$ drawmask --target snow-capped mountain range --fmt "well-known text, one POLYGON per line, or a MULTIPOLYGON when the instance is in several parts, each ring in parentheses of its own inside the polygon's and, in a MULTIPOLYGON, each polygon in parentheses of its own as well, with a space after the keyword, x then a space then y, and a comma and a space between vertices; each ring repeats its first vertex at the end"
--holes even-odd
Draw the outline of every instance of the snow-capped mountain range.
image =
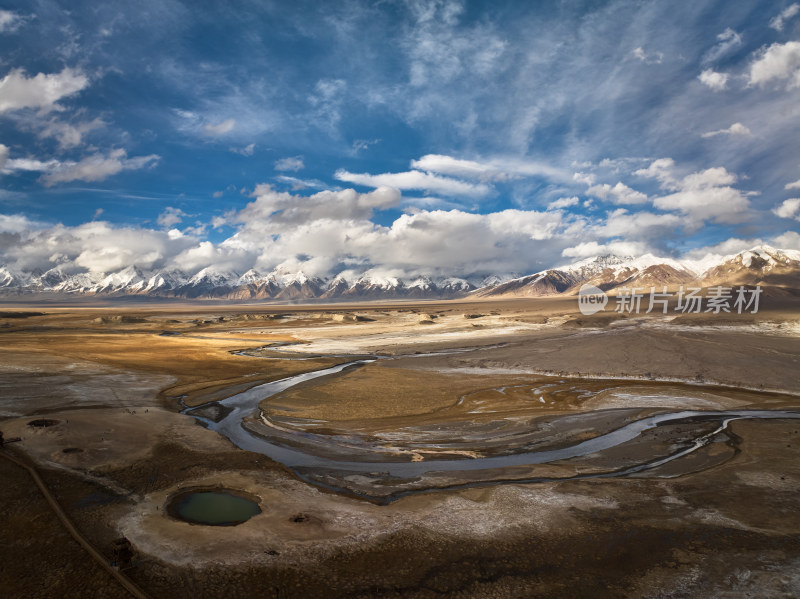
POLYGON ((622 257, 613 255, 597 256, 523 277, 513 279, 491 287, 475 290, 474 295, 485 297, 528 297, 554 295, 564 293, 575 293, 584 284, 594 285, 606 291, 623 286, 642 289, 690 285, 704 287, 719 285, 760 285, 781 287, 800 290, 800 250, 783 250, 763 245, 733 255, 725 256, 713 256, 700 260, 677 260, 658 257, 648 254, 638 257, 622 257))
POLYGON ((244 273, 221 272, 209 266, 191 275, 174 269, 146 273, 133 265, 112 273, 86 272, 68 275, 57 267, 44 272, 19 272, 0 265, 0 291, 4 295, 34 295, 41 292, 53 294, 80 294, 104 296, 144 296, 168 298, 295 301, 331 300, 427 299, 472 297, 531 297, 575 293, 582 284, 589 283, 606 290, 625 285, 643 288, 691 284, 703 286, 749 284, 758 284, 800 290, 800 251, 778 249, 763 245, 729 256, 713 256, 697 261, 662 258, 648 254, 638 257, 609 255, 593 257, 559 267, 524 276, 505 274, 466 278, 452 277, 426 277, 401 278, 365 273, 351 277, 340 275, 327 279, 310 277, 302 272, 273 271, 265 274, 250 270, 244 273))

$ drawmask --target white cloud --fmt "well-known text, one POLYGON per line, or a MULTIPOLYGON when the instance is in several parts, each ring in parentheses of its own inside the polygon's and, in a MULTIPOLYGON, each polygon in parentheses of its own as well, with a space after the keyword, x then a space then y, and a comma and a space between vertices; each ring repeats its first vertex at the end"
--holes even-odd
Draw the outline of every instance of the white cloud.
POLYGON ((749 202, 743 192, 730 186, 737 181, 737 177, 722 167, 716 167, 686 176, 678 185, 679 190, 674 193, 654 199, 653 205, 661 210, 678 211, 698 221, 709 221, 719 223, 733 224, 743 222, 749 210, 749 202))
POLYGON ((73 124, 53 119, 43 125, 38 134, 40 138, 55 138, 58 142, 60 149, 70 149, 81 145, 84 135, 93 130, 100 128, 105 127, 106 123, 100 118, 96 118, 91 121, 86 121, 73 124))
POLYGON ((762 49, 758 54, 756 60, 750 65, 749 80, 750 85, 763 85, 774 80, 788 80, 788 88, 800 87, 800 41, 791 41, 784 44, 775 43, 768 47, 762 49))
POLYGON ((710 49, 703 58, 703 63, 710 63, 718 60, 733 50, 742 45, 742 36, 731 28, 726 28, 723 32, 717 35, 717 44, 710 49))
POLYGON ((800 178, 796 181, 792 182, 785 185, 785 189, 788 190, 796 189, 800 189, 800 178))
POLYGON ((578 183, 582 183, 588 186, 594 185, 596 178, 594 174, 590 173, 577 172, 573 174, 573 180, 578 183))
POLYGON ((337 220, 370 219, 374 209, 386 209, 397 205, 402 197, 398 190, 388 187, 380 187, 369 193, 361 194, 352 189, 336 191, 325 190, 306 197, 297 196, 287 192, 279 192, 268 184, 259 184, 252 194, 256 199, 239 212, 228 217, 229 223, 244 223, 249 226, 253 223, 261 223, 262 234, 279 234, 286 229, 286 225, 300 226, 305 223, 321 220, 337 220))
POLYGON ((494 166, 469 160, 458 159, 450 156, 444 155, 429 154, 422 157, 418 160, 412 160, 410 165, 412 169, 486 181, 507 179, 510 175, 494 166))
POLYGON ((173 207, 167 207, 158 217, 157 222, 159 226, 166 228, 171 228, 182 221, 184 217, 188 216, 183 210, 173 207))
POLYGON ((372 145, 379 143, 381 140, 377 138, 373 139, 358 139, 353 141, 352 146, 352 151, 357 152, 368 149, 372 145))
POLYGON ((17 13, 7 10, 0 9, 0 33, 12 33, 18 29, 20 25, 32 17, 27 16, 23 16, 17 13))
POLYGON ((89 85, 89 79, 80 71, 65 67, 60 73, 50 74, 39 73, 33 77, 28 78, 23 70, 16 69, 7 74, 0 82, 0 113, 27 108, 39 108, 45 113, 59 108, 57 102, 62 99, 77 93, 89 85))
POLYGON ((587 191, 588 194, 603 200, 609 200, 616 204, 641 204, 647 201, 647 195, 631 188, 619 181, 614 187, 608 184, 592 185, 587 191))
POLYGON ((676 228, 685 228, 692 225, 686 218, 675 214, 658 214, 646 211, 641 211, 632 213, 622 207, 607 214, 605 220, 592 227, 592 232, 604 238, 622 238, 627 241, 635 240, 649 242, 671 237, 676 228))
POLYGON ((7 32, 14 31, 22 20, 21 16, 11 11, 0 9, 0 32, 7 32))
MULTIPOLYGON (((238 226, 237 233, 220 245, 226 251, 252 256, 256 268, 266 272, 278 266, 292 270, 301 268, 308 275, 329 275, 334 267, 338 273, 345 264, 351 270, 362 272, 369 267, 398 276, 411 273, 462 275, 534 268, 539 260, 553 260, 568 242, 560 240, 563 235, 573 238, 580 233, 579 218, 558 212, 507 210, 490 214, 474 214, 456 210, 419 210, 401 216, 388 226, 380 226, 369 220, 373 210, 394 206, 403 199, 395 188, 382 188, 363 195, 352 190, 326 191, 306 197, 276 191, 267 185, 259 185, 255 191, 256 199, 240 211, 228 214, 223 224, 238 226)), ((195 264, 214 257, 211 246, 202 251, 194 249, 195 264)))
POLYGON ((311 116, 316 123, 322 127, 334 131, 341 118, 341 110, 347 90, 347 82, 343 79, 323 79, 318 81, 315 87, 315 93, 308 97, 309 104, 314 108, 314 112, 311 116))
POLYGON ((20 233, 33 230, 42 227, 41 224, 31 220, 23 214, 14 214, 8 215, 4 214, 0 214, 0 233, 20 233))
POLYGON ((707 269, 710 264, 718 263, 728 257, 740 252, 760 245, 763 241, 757 238, 753 239, 730 238, 726 240, 713 245, 694 249, 685 253, 682 258, 687 264, 697 272, 701 272, 707 269))
POLYGON ((0 172, 4 169, 9 156, 9 148, 3 144, 0 144, 0 172))
POLYGON ((296 156, 294 157, 288 157, 277 160, 274 165, 275 170, 282 171, 289 171, 296 172, 305 168, 304 161, 302 156, 296 156))
POLYGON ((91 182, 101 181, 124 170, 137 170, 142 168, 154 166, 161 158, 157 155, 152 155, 127 158, 126 150, 116 149, 106 155, 99 153, 89 156, 77 162, 67 161, 47 166, 47 172, 41 177, 45 185, 51 186, 57 183, 79 180, 91 182))
POLYGON ((634 49, 631 53, 633 57, 645 63, 650 64, 659 64, 663 61, 664 55, 662 52, 654 52, 649 54, 645 52, 641 46, 634 49))
POLYGON ((782 218, 793 218, 800 221, 800 198, 792 198, 784 201, 777 207, 772 210, 774 214, 782 218))
POLYGON ((564 182, 570 180, 569 173, 557 167, 540 162, 512 157, 495 158, 485 161, 479 161, 460 159, 446 155, 430 154, 424 156, 417 160, 412 160, 410 165, 412 169, 470 179, 475 179, 486 182, 497 181, 505 181, 523 177, 539 177, 564 182))
POLYGON ((50 170, 58 167, 61 163, 56 160, 43 161, 32 158, 19 158, 17 159, 10 159, 6 160, 5 165, 4 172, 25 171, 41 172, 50 170))
POLYGON ((255 143, 251 143, 246 146, 240 148, 234 147, 230 147, 229 150, 234 153, 240 154, 240 155, 248 157, 253 155, 255 150, 255 143))
POLYGON ((647 252, 647 248, 644 244, 637 242, 618 241, 605 244, 601 244, 596 241, 583 242, 578 245, 563 249, 561 256, 574 259, 580 259, 600 255, 635 256, 641 255, 647 252))
POLYGON ((719 135, 738 136, 748 136, 752 135, 751 131, 745 126, 742 123, 736 122, 728 128, 707 132, 702 134, 701 137, 706 138, 714 137, 719 135))
POLYGON ((771 20, 769 24, 770 27, 778 31, 782 31, 784 26, 785 21, 790 19, 797 15, 800 10, 800 4, 794 3, 786 8, 778 15, 771 20))
POLYGON ((205 133, 212 136, 220 136, 231 132, 235 126, 237 120, 230 118, 216 124, 207 123, 204 128, 205 133))
POLYGON ((74 227, 68 227, 63 225, 47 226, 20 222, 16 224, 18 237, 16 243, 4 250, 3 261, 16 268, 28 271, 35 269, 45 271, 55 266, 68 273, 87 271, 99 273, 116 271, 134 264, 143 269, 160 268, 168 264, 171 258, 186 248, 197 244, 197 238, 187 237, 176 240, 171 239, 166 232, 141 228, 115 227, 104 221, 95 221, 74 227))
POLYGON ((727 83, 729 76, 724 73, 716 72, 711 69, 707 69, 702 71, 698 78, 701 82, 710 88, 715 91, 720 91, 726 88, 727 83))
POLYGON ((771 241, 772 245, 779 248, 800 250, 800 234, 795 231, 788 231, 775 237, 771 241))
POLYGON ((673 193, 653 199, 653 206, 666 211, 677 211, 693 219, 692 227, 699 228, 704 221, 731 224, 743 222, 748 217, 749 203, 745 193, 731 186, 738 180, 737 176, 722 167, 711 168, 690 174, 682 178, 675 174, 675 163, 671 158, 654 160, 646 169, 639 169, 634 174, 658 180, 662 189, 673 193))
POLYGON ((294 191, 306 189, 323 189, 327 187, 325 183, 316 179, 302 179, 295 177, 283 175, 275 176, 276 181, 290 185, 294 191))
POLYGON ((472 198, 482 198, 492 194, 492 189, 484 183, 475 184, 414 170, 400 173, 386 173, 377 175, 353 173, 341 169, 336 171, 334 177, 338 180, 370 187, 386 186, 402 190, 421 190, 451 196, 460 196, 472 198))
POLYGON ((676 185, 676 181, 672 173, 675 166, 674 160, 670 158, 661 158, 653 161, 647 168, 639 169, 634 172, 635 175, 648 178, 653 178, 659 181, 663 189, 677 189, 676 185))
POLYGON ((579 202, 579 198, 575 196, 571 197, 563 197, 549 203, 547 207, 548 210, 553 210, 565 208, 577 205, 579 202))

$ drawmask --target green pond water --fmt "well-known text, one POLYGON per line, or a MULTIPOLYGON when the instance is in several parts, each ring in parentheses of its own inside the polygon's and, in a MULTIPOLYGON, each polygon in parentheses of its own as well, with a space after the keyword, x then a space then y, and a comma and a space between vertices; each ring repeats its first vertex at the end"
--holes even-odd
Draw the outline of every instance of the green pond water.
POLYGON ((217 526, 231 526, 243 523, 261 512, 257 502, 225 491, 199 491, 185 494, 176 498, 170 507, 174 515, 186 521, 193 523, 217 526))

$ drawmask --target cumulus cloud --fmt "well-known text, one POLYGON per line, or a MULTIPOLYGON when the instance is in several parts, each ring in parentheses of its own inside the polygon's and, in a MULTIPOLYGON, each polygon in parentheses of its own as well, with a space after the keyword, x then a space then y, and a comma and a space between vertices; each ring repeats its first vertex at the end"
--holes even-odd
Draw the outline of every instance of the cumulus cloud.
POLYGON ((785 185, 785 189, 790 190, 796 189, 800 189, 800 178, 796 181, 792 182, 785 185))
POLYGON ((279 233, 286 224, 297 225, 318 220, 339 220, 370 219, 374 209, 386 209, 397 205, 401 199, 401 194, 396 188, 380 187, 369 193, 361 194, 352 189, 338 191, 324 190, 307 197, 297 196, 287 192, 279 192, 268 184, 259 184, 252 194, 256 199, 239 212, 229 217, 229 223, 261 223, 265 228, 265 233, 279 233))
POLYGON ((702 134, 701 137, 706 138, 714 137, 719 135, 736 136, 748 136, 752 135, 751 131, 745 126, 742 123, 736 122, 728 128, 707 132, 702 134))
POLYGON ((206 134, 213 136, 220 136, 231 132, 235 126, 236 120, 232 118, 231 118, 215 124, 209 123, 205 125, 203 129, 206 134))
POLYGON ((588 186, 594 185, 596 178, 594 174, 590 173, 577 172, 573 174, 573 180, 578 183, 582 183, 588 186))
POLYGON ((691 227, 691 222, 684 217, 672 213, 664 214, 659 214, 647 211, 630 212, 622 207, 607 214, 605 220, 592 227, 592 232, 604 238, 622 238, 627 241, 652 242, 658 242, 666 238, 671 238, 677 229, 691 227))
POLYGON ((619 241, 601 244, 596 241, 584 242, 574 246, 563 249, 561 256, 574 259, 581 259, 599 255, 638 256, 647 252, 647 246, 640 242, 619 241))
POLYGON ((674 160, 670 158, 661 158, 655 160, 646 168, 636 170, 634 174, 641 177, 652 178, 658 180, 664 189, 677 189, 675 177, 673 175, 673 170, 675 166, 674 160))
POLYGON ((368 219, 373 208, 393 206, 400 198, 397 190, 387 188, 361 195, 353 190, 327 191, 304 197, 278 192, 267 186, 258 186, 256 200, 243 209, 226 217, 228 223, 240 225, 237 233, 222 244, 225 248, 256 255, 255 267, 263 270, 276 268, 299 269, 310 275, 329 275, 343 269, 361 272, 373 267, 396 276, 414 274, 438 274, 461 275, 533 268, 538 260, 554 258, 564 242, 558 240, 561 235, 576 235, 572 222, 559 212, 546 212, 509 210, 483 215, 454 210, 421 210, 401 216, 388 226, 377 225, 368 219))
POLYGON ((305 168, 304 160, 302 156, 295 156, 293 157, 287 157, 277 160, 274 165, 275 170, 282 171, 289 171, 296 172, 305 168))
POLYGON ((579 203, 579 199, 576 195, 572 197, 568 197, 560 198, 556 200, 549 203, 547 207, 548 210, 555 210, 569 207, 577 205, 579 203))
POLYGON ((95 221, 71 228, 63 225, 45 226, 26 223, 17 227, 17 238, 15 243, 3 250, 3 262, 24 271, 38 270, 45 271, 57 267, 68 274, 85 271, 100 273, 114 272, 134 264, 144 270, 164 267, 184 249, 197 244, 197 239, 188 236, 173 240, 166 232, 134 227, 116 227, 104 221, 95 221))
POLYGON ((792 198, 784 201, 778 206, 772 210, 774 214, 782 218, 793 218, 800 221, 800 198, 792 198))
POLYGON ((448 196, 462 196, 476 199, 485 197, 491 194, 492 190, 488 185, 481 183, 471 183, 451 178, 436 175, 415 170, 398 173, 387 173, 375 175, 364 173, 352 173, 343 169, 336 171, 334 177, 338 180, 368 187, 376 187, 387 186, 402 190, 422 190, 427 192, 438 193, 448 196))
POLYGON ((12 214, 8 215, 4 214, 0 214, 0 233, 20 233, 34 230, 42 227, 42 224, 32 220, 21 214, 12 214))
POLYGON ((654 160, 647 168, 636 170, 635 175, 658 180, 662 189, 673 193, 652 199, 656 208, 666 211, 676 211, 693 219, 693 226, 697 229, 704 221, 729 224, 741 223, 747 218, 750 206, 745 193, 731 186, 739 179, 736 175, 721 167, 710 168, 681 177, 676 174, 675 162, 669 158, 654 160))
POLYGON ((0 9, 0 33, 14 31, 18 26, 22 20, 22 17, 16 13, 8 10, 0 9))
POLYGON ((87 157, 77 162, 69 161, 48 164, 43 170, 48 170, 41 178, 45 185, 50 186, 60 183, 78 180, 90 182, 101 181, 122 171, 129 170, 135 170, 154 166, 161 159, 157 154, 128 158, 125 149, 116 149, 107 154, 97 153, 87 157))
POLYGON ((54 119, 42 124, 38 134, 42 138, 56 138, 60 149, 65 150, 74 148, 82 144, 84 136, 91 131, 105 127, 106 123, 100 118, 96 118, 90 121, 85 121, 72 124, 54 119))
POLYGON ((160 227, 171 228, 182 221, 184 217, 188 216, 183 210, 173 207, 167 207, 158 217, 157 222, 160 227))
POLYGON ((788 231, 775 237, 771 241, 772 245, 780 248, 800 250, 800 235, 795 231, 788 231))
POLYGON ((3 144, 0 144, 0 172, 4 169, 9 156, 9 148, 3 144))
POLYGON ((616 185, 612 186, 608 184, 593 185, 587 190, 587 194, 603 200, 610 201, 616 204, 641 204, 647 201, 647 195, 631 188, 619 181, 616 185))
POLYGON ((791 41, 784 44, 776 43, 764 48, 757 54, 757 58, 750 64, 749 79, 749 84, 762 86, 775 80, 787 80, 787 87, 791 89, 800 86, 800 41, 791 41))
POLYGON ((800 4, 794 3, 786 8, 778 15, 771 20, 769 24, 770 27, 778 31, 782 31, 784 26, 785 22, 797 15, 800 10, 800 4))
POLYGON ((698 78, 703 84, 715 91, 720 91, 726 88, 729 76, 724 73, 716 72, 711 69, 707 69, 702 71, 698 78))
POLYGON ((29 78, 22 69, 16 69, 7 74, 0 82, 0 113, 27 108, 37 108, 44 112, 58 109, 58 101, 81 91, 89 85, 89 78, 79 70, 65 68, 59 73, 47 74, 41 73, 29 78))
POLYGON ((220 224, 229 224, 236 232, 220 244, 169 228, 182 214, 175 209, 165 210, 161 223, 165 230, 117 227, 104 222, 94 222, 76 227, 58 225, 39 228, 23 217, 0 218, 0 229, 12 230, 13 242, 2 250, 2 262, 21 270, 58 268, 66 274, 113 272, 134 264, 146 272, 176 268, 190 275, 200 272, 243 272, 254 267, 263 272, 278 269, 306 272, 309 276, 331 276, 337 273, 391 273, 395 276, 416 276, 420 274, 472 275, 515 270, 522 272, 550 266, 586 225, 580 218, 557 211, 506 210, 489 214, 476 214, 455 210, 423 210, 403 215, 385 227, 369 220, 373 211, 397 205, 402 199, 397 189, 381 188, 363 194, 353 190, 325 191, 305 197, 276 191, 267 185, 259 185, 252 200, 244 209, 227 214, 220 224))
POLYGON ((749 202, 744 193, 730 186, 737 181, 737 177, 721 166, 688 175, 677 184, 678 190, 674 193, 654 199, 653 205, 662 210, 680 212, 694 219, 719 223, 733 224, 743 222, 749 210, 749 202))

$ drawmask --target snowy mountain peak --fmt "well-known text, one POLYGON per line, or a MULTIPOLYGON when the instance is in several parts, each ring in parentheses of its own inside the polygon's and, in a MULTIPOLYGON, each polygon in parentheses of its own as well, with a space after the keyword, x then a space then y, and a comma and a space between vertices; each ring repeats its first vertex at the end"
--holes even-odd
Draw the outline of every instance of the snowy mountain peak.
POLYGON ((193 286, 204 285, 212 285, 218 287, 229 285, 231 281, 236 281, 240 276, 236 273, 226 273, 219 271, 211 265, 199 271, 189 279, 188 284, 193 286))
POLYGON ((240 275, 213 265, 202 269, 190 276, 178 270, 143 271, 134 264, 115 272, 66 272, 60 265, 45 271, 20 272, 11 265, 0 266, 0 290, 5 294, 49 292, 54 293, 116 295, 146 295, 159 297, 255 299, 295 301, 343 299, 358 300, 389 298, 446 298, 463 297, 470 293, 483 297, 499 296, 528 297, 573 293, 585 282, 607 290, 622 286, 673 286, 691 284, 703 286, 737 284, 766 284, 800 289, 800 251, 760 245, 729 256, 709 254, 700 259, 675 260, 648 254, 638 257, 611 255, 589 257, 564 266, 522 276, 515 273, 495 274, 485 277, 464 278, 422 274, 405 278, 374 270, 362 272, 348 270, 326 279, 310 277, 302 270, 293 271, 284 265, 265 275, 252 268, 240 275))
POLYGON ((665 264, 677 270, 688 270, 694 274, 694 270, 682 263, 670 258, 658 257, 649 253, 638 257, 630 256, 621 256, 611 254, 587 258, 552 270, 558 270, 569 273, 584 276, 597 275, 609 269, 616 275, 628 270, 644 270, 654 265, 665 264))
POLYGON ((771 266, 784 265, 794 261, 800 261, 800 251, 794 250, 781 250, 768 245, 761 245, 739 253, 735 257, 741 257, 741 262, 744 266, 749 268, 753 266, 754 261, 760 260, 771 266))
POLYGON ((262 282, 268 279, 260 273, 254 269, 250 269, 238 278, 237 285, 242 285, 257 284, 262 282))

